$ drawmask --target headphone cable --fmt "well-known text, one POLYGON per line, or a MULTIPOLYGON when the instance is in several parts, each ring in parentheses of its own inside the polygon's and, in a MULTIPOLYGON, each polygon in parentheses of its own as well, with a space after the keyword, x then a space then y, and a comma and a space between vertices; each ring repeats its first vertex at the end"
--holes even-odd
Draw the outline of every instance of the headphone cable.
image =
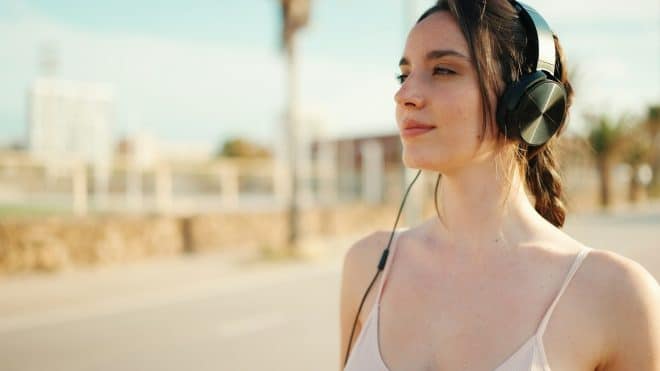
POLYGON ((363 306, 366 297, 380 272, 384 269, 389 254, 389 250, 401 213, 409 192, 412 186, 423 171, 420 169, 408 187, 405 193, 398 212, 387 246, 383 252, 375 274, 370 284, 364 294, 354 320, 353 326, 349 340, 344 363, 344 367, 346 366, 353 337, 357 322, 357 320, 363 306))

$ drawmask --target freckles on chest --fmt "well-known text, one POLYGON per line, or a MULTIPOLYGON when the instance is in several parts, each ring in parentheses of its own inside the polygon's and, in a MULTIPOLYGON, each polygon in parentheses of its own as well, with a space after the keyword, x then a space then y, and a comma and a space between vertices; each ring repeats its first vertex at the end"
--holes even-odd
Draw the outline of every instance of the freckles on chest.
POLYGON ((389 282, 388 288, 382 298, 385 304, 402 315, 407 316, 412 320, 417 320, 425 323, 425 327, 433 326, 433 321, 442 321, 447 318, 460 319, 467 319, 478 327, 491 321, 499 319, 512 318, 523 314, 525 305, 531 300, 529 293, 535 289, 524 273, 520 272, 503 276, 497 274, 485 275, 478 279, 468 279, 462 275, 449 273, 429 275, 419 271, 410 271, 389 282))
MULTIPOLYGON (((487 299, 492 305, 484 305, 475 297, 485 295, 479 292, 463 293, 427 288, 416 290, 412 290, 394 297, 386 298, 381 309, 381 341, 386 355, 398 354, 398 360, 402 363, 418 362, 419 366, 414 369, 435 369, 436 364, 455 365, 462 360, 469 360, 477 350, 492 349, 498 340, 488 334, 503 334, 502 321, 512 323, 518 318, 522 318, 522 313, 515 313, 501 305, 493 304, 493 299, 487 299), (440 362, 436 357, 441 357, 440 362)), ((396 356, 390 356, 389 361, 397 360, 396 356)))

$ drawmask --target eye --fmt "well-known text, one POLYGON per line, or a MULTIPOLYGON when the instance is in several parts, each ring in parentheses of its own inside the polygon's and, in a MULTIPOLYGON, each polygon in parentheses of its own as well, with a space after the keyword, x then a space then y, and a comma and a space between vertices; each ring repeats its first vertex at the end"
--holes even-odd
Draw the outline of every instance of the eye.
POLYGON ((455 74, 455 72, 449 69, 441 67, 435 67, 433 71, 433 74, 444 75, 448 75, 455 74))
MULTIPOLYGON (((440 67, 435 67, 433 70, 433 75, 451 75, 456 74, 456 72, 452 70, 446 68, 440 67)), ((396 77, 397 81, 401 84, 403 84, 408 76, 407 74, 397 74, 396 77)))

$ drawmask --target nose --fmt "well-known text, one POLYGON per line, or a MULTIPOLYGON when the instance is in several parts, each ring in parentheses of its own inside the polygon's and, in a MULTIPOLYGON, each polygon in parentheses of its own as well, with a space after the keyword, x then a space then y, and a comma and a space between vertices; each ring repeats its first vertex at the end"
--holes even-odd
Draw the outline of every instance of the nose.
POLYGON ((414 108, 418 109, 422 108, 425 103, 423 95, 420 88, 411 78, 409 75, 404 81, 400 88, 396 93, 394 97, 395 103, 401 107, 399 108, 414 108))

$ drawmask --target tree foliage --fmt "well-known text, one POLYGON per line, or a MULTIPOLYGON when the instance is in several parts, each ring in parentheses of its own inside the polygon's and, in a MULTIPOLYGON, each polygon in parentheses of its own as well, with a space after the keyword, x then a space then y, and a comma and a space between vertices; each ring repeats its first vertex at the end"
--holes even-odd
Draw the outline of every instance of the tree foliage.
POLYGON ((219 152, 219 156, 230 157, 270 157, 271 153, 268 149, 246 139, 240 138, 234 138, 226 141, 222 146, 219 152))
POLYGON ((622 115, 617 118, 613 118, 604 114, 599 115, 586 115, 587 120, 590 124, 587 139, 597 159, 612 159, 622 151, 629 137, 628 134, 630 127, 628 116, 622 115))
POLYGON ((281 42, 282 48, 286 48, 290 46, 294 34, 300 29, 306 26, 309 20, 310 6, 310 0, 281 0, 281 15, 282 25, 281 42))

